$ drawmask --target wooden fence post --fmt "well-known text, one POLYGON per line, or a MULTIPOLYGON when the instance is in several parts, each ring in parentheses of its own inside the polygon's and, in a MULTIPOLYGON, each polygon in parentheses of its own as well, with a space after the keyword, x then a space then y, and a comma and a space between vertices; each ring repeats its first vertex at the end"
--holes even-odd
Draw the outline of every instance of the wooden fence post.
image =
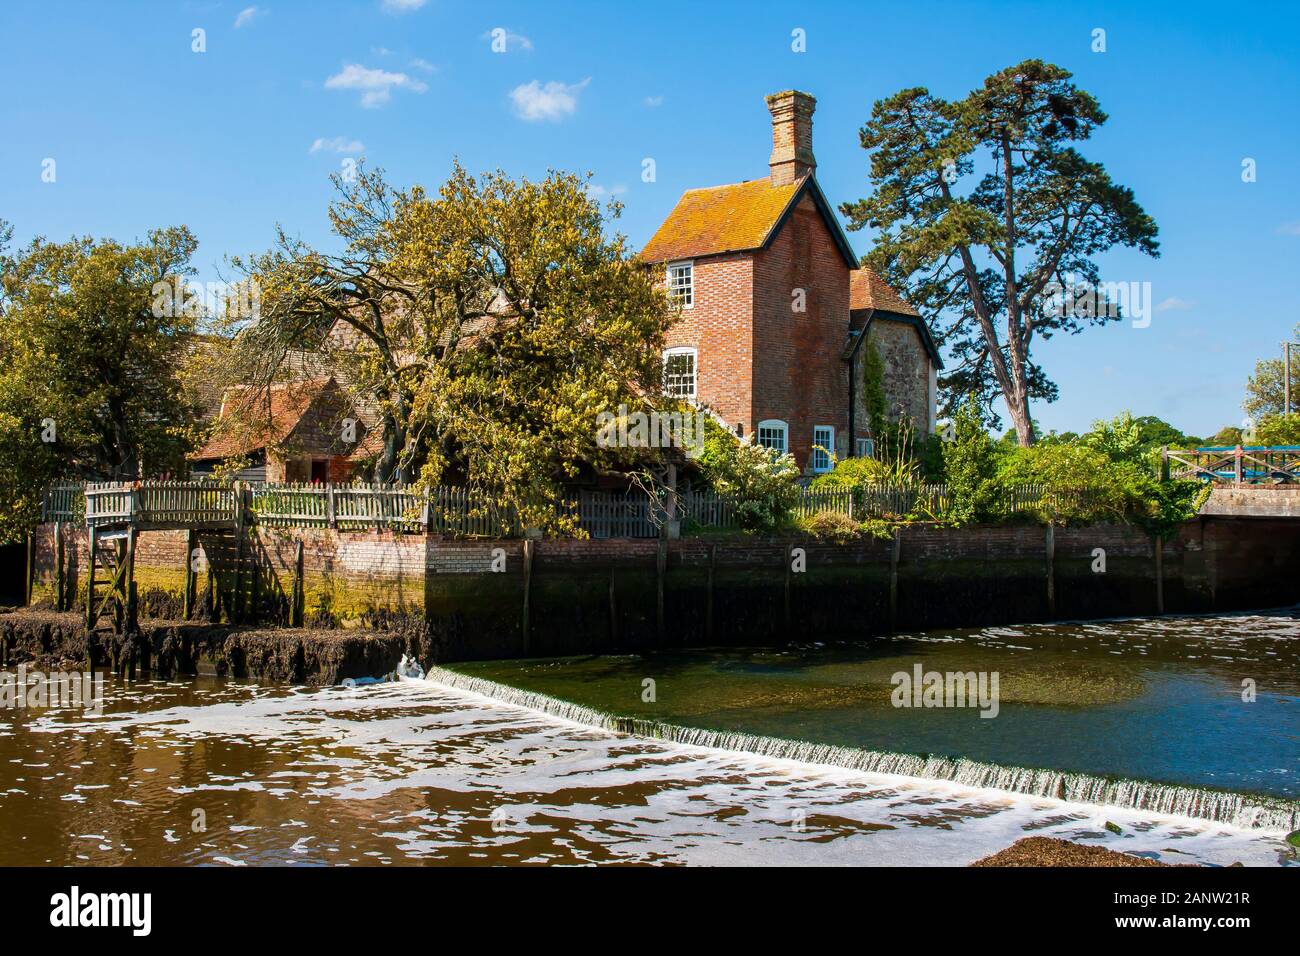
POLYGON ((522 616, 522 652, 524 656, 528 655, 530 644, 530 596, 534 540, 526 537, 523 542, 523 570, 524 580, 522 616))
POLYGON ((334 491, 334 487, 332 483, 326 483, 327 523, 328 527, 332 529, 337 528, 334 491))
POLYGON ((1056 614, 1056 602, 1054 568, 1055 543, 1054 538, 1054 525, 1049 523, 1046 528, 1045 536, 1046 568, 1046 579, 1048 614, 1050 619, 1054 619, 1056 614))

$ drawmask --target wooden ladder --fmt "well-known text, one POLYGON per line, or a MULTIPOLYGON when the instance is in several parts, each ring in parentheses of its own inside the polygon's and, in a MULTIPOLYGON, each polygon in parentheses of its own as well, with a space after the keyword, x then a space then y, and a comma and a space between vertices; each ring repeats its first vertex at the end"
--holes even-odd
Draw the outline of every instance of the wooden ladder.
POLYGON ((119 530, 108 531, 92 526, 89 530, 89 556, 86 587, 86 630, 88 635, 96 633, 113 633, 121 637, 135 629, 137 605, 133 573, 137 530, 132 526, 119 530), (100 619, 111 612, 112 628, 99 626, 100 619))

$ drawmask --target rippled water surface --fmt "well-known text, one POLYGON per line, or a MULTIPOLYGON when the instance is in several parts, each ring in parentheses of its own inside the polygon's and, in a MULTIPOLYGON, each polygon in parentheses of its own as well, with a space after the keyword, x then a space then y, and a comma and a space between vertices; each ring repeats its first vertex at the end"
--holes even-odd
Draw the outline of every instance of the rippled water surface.
MULTIPOLYGON (((316 689, 283 688, 201 679, 175 683, 110 684, 108 703, 100 717, 76 711, 0 711, 0 864, 509 864, 641 862, 715 864, 965 864, 1027 835, 1043 833, 1102 844, 1173 861, 1275 865, 1294 862, 1279 833, 971 788, 951 783, 846 771, 614 734, 424 681, 316 689)), ((1095 632, 1104 654, 1148 659, 1152 671, 1187 677, 1180 660, 1228 693, 1240 673, 1277 674, 1280 660, 1293 667, 1296 622, 1287 615, 1196 625, 1227 630, 1175 654, 1162 646, 1160 627, 1116 643, 1111 631, 1095 632)), ((740 672, 808 669, 810 648, 791 658, 727 656, 740 672)), ((1150 692, 1150 675, 1136 692, 1120 677, 1102 705, 1081 699, 1074 707, 1123 706, 1150 692)), ((972 647, 1025 644, 1018 630, 957 636, 972 647)), ((838 650, 810 668, 822 681, 837 668, 838 650)), ((1295 712, 1295 672, 1285 693, 1259 685, 1295 712)), ((952 646, 944 635, 928 635, 916 648, 952 646)), ((815 729, 838 704, 805 718, 815 729)), ((734 686, 723 680, 718 700, 733 701, 734 686)), ((1296 737, 1294 722, 1269 732, 1296 737)), ((627 659, 601 665, 628 669, 627 659)))

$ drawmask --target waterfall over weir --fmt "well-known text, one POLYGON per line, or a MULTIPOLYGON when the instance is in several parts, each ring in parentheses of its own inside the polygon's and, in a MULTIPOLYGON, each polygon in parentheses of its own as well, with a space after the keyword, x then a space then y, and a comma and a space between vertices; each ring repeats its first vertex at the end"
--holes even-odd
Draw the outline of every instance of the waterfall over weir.
POLYGON ((595 728, 678 743, 856 771, 946 781, 974 788, 992 789, 1071 802, 1113 806, 1228 824, 1245 828, 1286 832, 1300 829, 1300 802, 1138 780, 1112 779, 1089 774, 1005 766, 960 758, 900 754, 727 731, 714 731, 639 718, 622 717, 552 697, 433 666, 424 677, 436 683, 595 728))

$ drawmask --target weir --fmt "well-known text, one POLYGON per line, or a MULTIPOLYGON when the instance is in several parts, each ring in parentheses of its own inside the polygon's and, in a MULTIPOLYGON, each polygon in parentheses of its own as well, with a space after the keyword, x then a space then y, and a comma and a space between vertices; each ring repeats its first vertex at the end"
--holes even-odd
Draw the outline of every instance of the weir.
POLYGON ((866 773, 944 781, 978 789, 991 789, 1076 803, 1127 808, 1226 824, 1244 828, 1288 832, 1300 828, 1300 803, 1220 791, 1137 780, 1115 779, 1081 773, 996 765, 962 758, 890 753, 736 732, 712 730, 614 714, 435 666, 424 675, 427 680, 502 703, 539 712, 588 727, 678 743, 866 773))

